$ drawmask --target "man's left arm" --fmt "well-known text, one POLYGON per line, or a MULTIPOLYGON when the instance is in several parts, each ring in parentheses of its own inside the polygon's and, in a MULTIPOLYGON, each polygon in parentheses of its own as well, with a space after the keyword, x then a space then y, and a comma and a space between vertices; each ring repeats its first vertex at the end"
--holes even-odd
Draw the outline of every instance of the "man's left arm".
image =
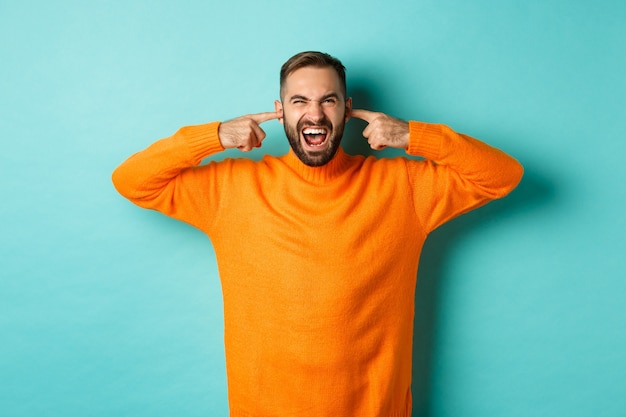
POLYGON ((523 168, 519 162, 502 151, 476 139, 456 132, 444 125, 413 121, 407 122, 379 113, 362 110, 352 110, 352 116, 368 121, 368 125, 363 133, 372 149, 379 150, 388 146, 407 150, 407 154, 424 157, 426 162, 406 164, 414 185, 414 199, 417 213, 428 233, 450 219, 495 199, 504 197, 516 187, 523 174, 523 168))

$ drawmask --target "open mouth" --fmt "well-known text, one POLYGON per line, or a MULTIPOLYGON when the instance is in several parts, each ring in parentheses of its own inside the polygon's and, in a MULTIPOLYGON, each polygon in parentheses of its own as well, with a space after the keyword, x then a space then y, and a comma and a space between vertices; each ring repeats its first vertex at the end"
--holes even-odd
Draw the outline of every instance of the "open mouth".
POLYGON ((308 127, 302 130, 302 135, 306 144, 311 148, 318 148, 322 147, 326 144, 328 137, 328 129, 323 127, 308 127))

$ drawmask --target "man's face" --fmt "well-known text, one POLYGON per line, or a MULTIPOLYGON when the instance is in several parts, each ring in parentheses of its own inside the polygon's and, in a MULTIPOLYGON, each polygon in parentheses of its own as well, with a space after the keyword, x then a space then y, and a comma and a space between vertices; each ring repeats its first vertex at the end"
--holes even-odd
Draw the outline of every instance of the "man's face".
POLYGON ((320 166, 326 164, 333 158, 339 146, 343 133, 345 124, 349 117, 351 109, 351 99, 345 98, 338 75, 333 68, 304 67, 293 72, 286 78, 283 88, 281 100, 275 102, 276 111, 283 114, 280 122, 284 124, 285 133, 294 152, 304 164, 311 166, 320 166))

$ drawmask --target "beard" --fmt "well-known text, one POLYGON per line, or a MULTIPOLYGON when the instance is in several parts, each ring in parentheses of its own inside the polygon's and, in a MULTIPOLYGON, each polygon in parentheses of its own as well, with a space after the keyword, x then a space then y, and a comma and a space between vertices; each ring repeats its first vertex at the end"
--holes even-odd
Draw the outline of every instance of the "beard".
POLYGON ((324 118, 316 124, 305 120, 301 120, 294 126, 284 118, 284 130, 292 149, 298 158, 307 166, 316 167, 325 165, 334 157, 340 145, 344 130, 345 124, 345 119, 337 126, 333 126, 330 120, 324 118), (318 151, 305 150, 302 144, 303 138, 301 138, 302 133, 305 128, 310 126, 323 127, 327 128, 327 139, 328 145, 318 151))

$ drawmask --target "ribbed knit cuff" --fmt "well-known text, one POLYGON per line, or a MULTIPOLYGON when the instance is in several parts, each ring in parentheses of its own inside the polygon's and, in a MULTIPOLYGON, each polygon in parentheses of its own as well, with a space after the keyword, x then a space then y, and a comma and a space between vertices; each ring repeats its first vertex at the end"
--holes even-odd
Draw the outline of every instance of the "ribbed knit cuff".
POLYGON ((410 131, 409 144, 406 151, 409 155, 421 156, 427 159, 437 160, 440 155, 442 140, 442 136, 441 125, 435 124, 431 124, 415 121, 409 121, 409 133, 410 131))
POLYGON ((177 133, 182 136, 183 136, 188 145, 194 159, 199 161, 213 154, 223 151, 224 149, 219 139, 218 130, 221 122, 212 122, 206 124, 191 126, 187 126, 180 129, 177 133))

